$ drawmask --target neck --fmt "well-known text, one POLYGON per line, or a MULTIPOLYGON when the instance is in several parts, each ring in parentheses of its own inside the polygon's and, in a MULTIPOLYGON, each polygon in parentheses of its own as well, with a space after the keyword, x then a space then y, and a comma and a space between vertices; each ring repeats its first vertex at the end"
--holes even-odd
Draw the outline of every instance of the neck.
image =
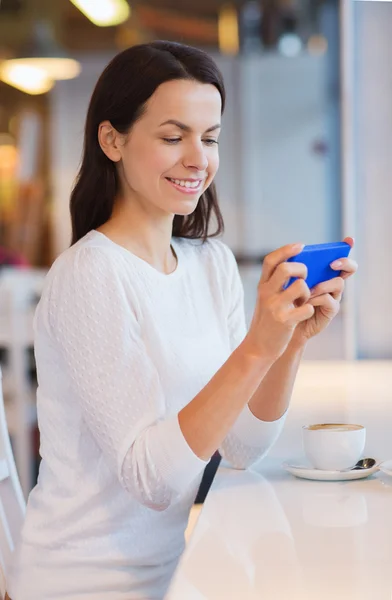
POLYGON ((147 212, 141 205, 135 202, 129 203, 120 200, 115 203, 112 215, 108 221, 97 229, 120 245, 124 247, 150 264, 159 271, 169 274, 175 270, 177 262, 171 247, 172 228, 174 215, 165 213, 153 214, 151 210, 147 212))

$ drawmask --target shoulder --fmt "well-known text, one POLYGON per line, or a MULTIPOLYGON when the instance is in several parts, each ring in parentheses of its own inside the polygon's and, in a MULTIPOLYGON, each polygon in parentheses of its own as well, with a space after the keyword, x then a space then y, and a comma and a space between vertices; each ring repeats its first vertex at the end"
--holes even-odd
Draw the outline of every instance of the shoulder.
POLYGON ((126 266, 123 256, 110 246, 102 244, 98 238, 87 234, 84 238, 63 252, 54 262, 48 274, 43 296, 59 296, 82 292, 90 295, 102 293, 105 288, 107 293, 117 287, 124 277, 126 266))
POLYGON ((88 236, 64 251, 54 262, 47 276, 44 288, 36 314, 36 321, 38 325, 42 322, 50 329, 59 329, 72 318, 76 323, 82 316, 88 319, 98 318, 101 320, 114 313, 113 318, 136 313, 137 309, 137 303, 128 283, 132 279, 122 263, 124 257, 114 249, 90 243, 88 236))
POLYGON ((85 236, 75 244, 66 250, 55 260, 49 273, 54 276, 60 273, 64 275, 71 273, 76 276, 80 274, 83 276, 91 277, 102 275, 108 272, 114 276, 130 267, 130 262, 125 260, 124 254, 115 244, 109 243, 105 237, 94 231, 92 231, 85 236))

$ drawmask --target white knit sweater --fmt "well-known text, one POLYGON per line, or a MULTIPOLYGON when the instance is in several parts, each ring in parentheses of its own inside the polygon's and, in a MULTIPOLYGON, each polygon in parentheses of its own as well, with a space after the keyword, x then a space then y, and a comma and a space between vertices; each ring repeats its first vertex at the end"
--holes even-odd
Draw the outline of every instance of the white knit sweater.
MULTIPOLYGON (((194 454, 183 437, 178 421, 178 412, 198 394, 242 340, 246 332, 243 305, 243 291, 234 255, 220 240, 204 242, 175 238, 171 241, 179 262, 174 273, 166 275, 94 230, 58 258, 49 273, 35 319, 35 347, 38 377, 38 414, 41 437, 41 463, 38 483, 30 496, 22 536, 10 570, 9 593, 13 600, 79 600, 162 599, 184 545, 184 530, 206 463, 194 454)), ((246 406, 219 451, 236 468, 245 468, 265 454, 281 432, 283 420, 271 423, 259 421, 246 406)))

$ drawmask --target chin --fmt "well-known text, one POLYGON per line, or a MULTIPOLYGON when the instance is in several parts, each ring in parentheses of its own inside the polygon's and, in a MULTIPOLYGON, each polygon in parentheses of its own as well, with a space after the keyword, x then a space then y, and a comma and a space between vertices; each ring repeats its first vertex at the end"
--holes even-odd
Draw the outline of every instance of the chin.
POLYGON ((191 210, 176 210, 174 214, 176 215, 183 216, 188 216, 192 214, 195 211, 196 207, 195 205, 191 210))
POLYGON ((190 201, 186 202, 178 203, 177 202, 175 206, 173 206, 173 211, 172 211, 175 215, 186 216, 190 215, 195 211, 198 204, 199 199, 198 197, 197 201, 190 201))

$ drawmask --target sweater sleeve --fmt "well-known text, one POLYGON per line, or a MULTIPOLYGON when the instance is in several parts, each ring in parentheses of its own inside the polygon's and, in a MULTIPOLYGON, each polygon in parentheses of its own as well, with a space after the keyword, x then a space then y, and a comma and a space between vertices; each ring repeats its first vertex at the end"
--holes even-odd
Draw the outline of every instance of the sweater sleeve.
POLYGON ((157 371, 146 350, 137 316, 129 296, 129 285, 125 288, 117 269, 105 252, 96 248, 83 247, 77 250, 73 260, 54 275, 49 293, 49 327, 64 359, 71 388, 80 404, 82 417, 109 464, 116 473, 124 488, 144 505, 156 510, 163 510, 178 499, 202 472, 206 463, 194 454, 182 434, 177 415, 166 418, 165 400, 157 371))
MULTIPOLYGON (((231 430, 222 443, 219 449, 222 456, 234 467, 240 469, 245 469, 264 457, 277 440, 284 426, 285 415, 275 422, 265 422, 257 418, 246 405, 231 430)), ((226 247, 227 259, 227 272, 230 288, 227 295, 230 303, 228 310, 228 325, 231 351, 233 352, 243 340, 247 332, 244 307, 244 293, 243 286, 235 258, 230 249, 226 247)))

